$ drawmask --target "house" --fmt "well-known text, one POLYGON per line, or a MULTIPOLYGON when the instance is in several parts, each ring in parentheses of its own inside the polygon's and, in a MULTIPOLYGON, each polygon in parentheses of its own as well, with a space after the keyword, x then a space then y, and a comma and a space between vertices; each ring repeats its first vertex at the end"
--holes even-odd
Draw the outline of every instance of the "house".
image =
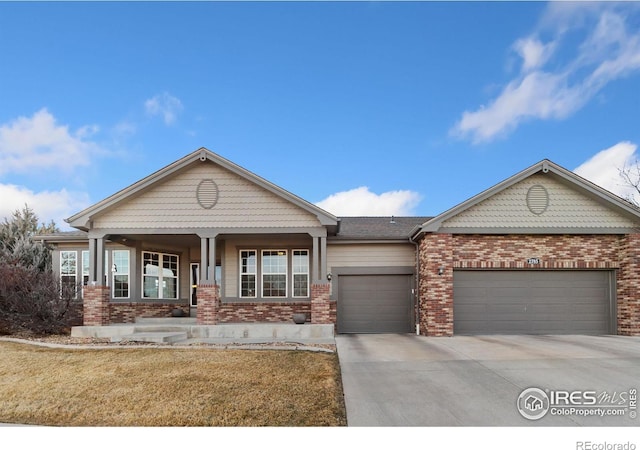
POLYGON ((293 313, 305 313, 312 324, 335 324, 338 333, 417 332, 434 337, 456 334, 606 334, 640 335, 640 233, 640 212, 633 205, 546 159, 436 217, 336 217, 203 147, 68 219, 68 223, 78 231, 41 237, 54 247, 54 264, 64 282, 82 284, 83 318, 85 326, 132 322, 138 317, 168 317, 178 307, 204 324, 247 322, 290 322, 293 313))

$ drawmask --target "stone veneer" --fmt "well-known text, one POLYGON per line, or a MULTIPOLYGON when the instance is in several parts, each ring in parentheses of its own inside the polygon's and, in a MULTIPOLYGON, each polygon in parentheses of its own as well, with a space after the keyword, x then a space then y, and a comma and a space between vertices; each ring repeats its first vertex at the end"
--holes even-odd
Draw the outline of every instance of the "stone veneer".
POLYGON ((617 333, 627 335, 640 335, 640 301, 637 296, 640 291, 640 235, 483 235, 426 234, 420 242, 420 281, 419 285, 420 333, 429 336, 451 336, 453 332, 453 269, 507 269, 511 270, 526 269, 530 270, 559 269, 616 269, 617 333), (530 266, 526 260, 531 257, 540 258, 540 264, 530 266), (442 275, 437 274, 442 266, 442 275))

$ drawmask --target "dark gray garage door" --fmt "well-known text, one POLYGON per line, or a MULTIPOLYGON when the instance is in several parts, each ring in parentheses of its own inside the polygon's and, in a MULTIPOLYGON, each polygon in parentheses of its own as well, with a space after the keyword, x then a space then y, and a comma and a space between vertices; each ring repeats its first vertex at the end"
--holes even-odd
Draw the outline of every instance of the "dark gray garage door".
POLYGON ((611 293, 611 272, 605 271, 455 271, 454 276, 454 334, 607 334, 612 332, 611 293))
POLYGON ((407 275, 341 275, 339 279, 339 292, 337 313, 338 327, 338 332, 343 333, 406 333, 412 331, 412 298, 411 294, 412 282, 412 277, 407 275))

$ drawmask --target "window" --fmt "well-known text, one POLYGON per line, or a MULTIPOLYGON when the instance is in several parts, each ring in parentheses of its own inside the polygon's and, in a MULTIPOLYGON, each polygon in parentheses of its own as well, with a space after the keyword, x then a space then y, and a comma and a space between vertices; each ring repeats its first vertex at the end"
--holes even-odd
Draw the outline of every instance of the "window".
POLYGON ((255 298, 256 296, 257 256, 257 252, 254 250, 242 250, 240 253, 240 296, 244 298, 255 298))
POLYGON ((284 250, 262 250, 262 297, 287 297, 287 252, 284 250))
POLYGON ((63 292, 76 292, 77 276, 77 251, 60 251, 60 273, 63 292))
POLYGON ((86 287, 89 283, 90 260, 89 257, 90 254, 89 251, 82 251, 82 285, 86 287))
POLYGON ((177 255, 147 252, 143 252, 143 262, 144 266, 143 273, 143 298, 170 299, 178 299, 178 287, 179 259, 177 255))
POLYGON ((308 250, 293 250, 292 270, 293 274, 293 297, 309 297, 309 254, 308 250))
POLYGON ((240 287, 240 298, 257 298, 260 291, 262 298, 308 298, 310 294, 310 253, 309 249, 285 250, 269 250, 260 250, 260 261, 258 261, 258 250, 241 250, 239 255, 240 287), (262 283, 258 287, 258 280, 262 283))
POLYGON ((112 294, 113 298, 129 298, 129 250, 113 250, 112 285, 112 294))

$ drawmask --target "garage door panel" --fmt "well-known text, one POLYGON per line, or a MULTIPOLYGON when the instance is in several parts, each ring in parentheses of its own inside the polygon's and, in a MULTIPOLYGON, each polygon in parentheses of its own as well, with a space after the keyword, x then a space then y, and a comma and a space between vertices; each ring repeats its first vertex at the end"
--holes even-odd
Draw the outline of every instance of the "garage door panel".
POLYGON ((404 333, 412 331, 411 319, 413 308, 411 292, 412 280, 411 275, 341 275, 339 279, 338 296, 338 333, 404 333))
POLYGON ((610 272, 603 271, 455 271, 454 276, 454 334, 605 334, 609 332, 611 316, 610 294, 610 272))

